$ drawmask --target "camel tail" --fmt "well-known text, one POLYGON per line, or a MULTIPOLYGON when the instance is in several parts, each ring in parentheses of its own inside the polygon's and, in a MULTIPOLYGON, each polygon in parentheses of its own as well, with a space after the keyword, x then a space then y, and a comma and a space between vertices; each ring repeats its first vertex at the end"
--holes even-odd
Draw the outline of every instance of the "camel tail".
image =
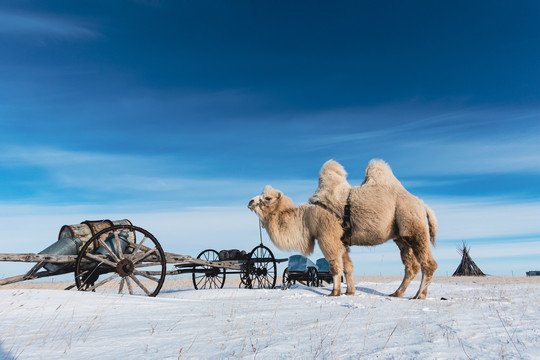
POLYGON ((426 211, 429 228, 430 240, 434 247, 435 245, 435 240, 437 232, 437 228, 438 224, 437 223, 437 219, 433 210, 426 205, 425 204, 425 209, 426 211))

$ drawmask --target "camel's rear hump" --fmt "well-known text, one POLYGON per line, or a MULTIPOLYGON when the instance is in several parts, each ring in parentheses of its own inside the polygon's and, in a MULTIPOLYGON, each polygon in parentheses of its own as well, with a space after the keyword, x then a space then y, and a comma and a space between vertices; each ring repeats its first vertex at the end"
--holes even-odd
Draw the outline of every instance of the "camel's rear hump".
POLYGON ((384 160, 380 159, 372 159, 366 168, 365 173, 365 178, 361 186, 367 185, 365 186, 385 185, 403 187, 399 181, 395 176, 392 171, 390 167, 384 160))

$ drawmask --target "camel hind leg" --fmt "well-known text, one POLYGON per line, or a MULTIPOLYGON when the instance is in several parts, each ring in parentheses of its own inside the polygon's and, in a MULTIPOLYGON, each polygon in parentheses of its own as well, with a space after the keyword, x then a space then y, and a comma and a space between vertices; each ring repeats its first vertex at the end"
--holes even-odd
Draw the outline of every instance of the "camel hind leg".
POLYGON ((411 247, 403 238, 398 238, 393 240, 400 250, 401 258, 403 263, 405 267, 404 272, 404 277, 401 284, 397 290, 389 296, 398 297, 402 297, 410 283, 419 272, 421 267, 417 260, 411 247))
POLYGON ((428 287, 431 282, 434 273, 438 266, 432 255, 431 250, 429 239, 429 237, 427 234, 424 236, 420 236, 416 237, 416 241, 409 241, 413 250, 414 254, 416 258, 420 264, 422 273, 422 277, 420 286, 418 291, 412 299, 425 299, 427 295, 427 291, 428 287))

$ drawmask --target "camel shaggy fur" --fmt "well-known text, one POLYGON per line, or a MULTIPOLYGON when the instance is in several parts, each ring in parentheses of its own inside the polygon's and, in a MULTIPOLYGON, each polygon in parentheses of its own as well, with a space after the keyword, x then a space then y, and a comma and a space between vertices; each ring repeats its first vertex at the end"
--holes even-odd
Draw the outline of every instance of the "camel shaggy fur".
POLYGON ((353 266, 348 253, 348 245, 371 246, 381 244, 391 239, 395 242, 400 250, 405 269, 403 281, 399 287, 391 296, 402 296, 413 278, 422 270, 422 278, 420 287, 414 298, 421 299, 426 297, 427 289, 437 265, 431 254, 430 241, 435 244, 437 222, 434 212, 419 199, 408 192, 393 174, 388 164, 381 160, 372 160, 366 169, 365 179, 361 186, 351 187, 346 178, 347 174, 342 166, 331 159, 324 164, 320 172, 318 189, 310 198, 311 204, 301 204, 297 209, 289 197, 269 186, 265 187, 262 194, 250 200, 248 207, 258 215, 272 240, 278 248, 286 250, 297 250, 306 255, 312 252, 316 238, 322 251, 329 263, 334 281, 333 296, 340 295, 340 276, 344 271, 347 282, 347 294, 352 295, 355 291, 352 276, 353 266), (350 205, 351 236, 346 245, 342 240, 343 230, 340 220, 346 215, 344 209, 346 204, 350 205))

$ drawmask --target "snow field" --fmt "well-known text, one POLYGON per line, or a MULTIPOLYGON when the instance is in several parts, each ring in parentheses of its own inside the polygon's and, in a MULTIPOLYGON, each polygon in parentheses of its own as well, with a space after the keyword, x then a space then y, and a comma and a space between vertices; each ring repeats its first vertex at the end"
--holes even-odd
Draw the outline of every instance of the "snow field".
MULTIPOLYGON (((290 289, 252 290, 229 287, 220 290, 164 289, 157 298, 43 289, 0 289, 0 358, 11 359, 95 358, 180 359, 258 358, 267 359, 479 359, 535 359, 540 355, 540 314, 537 308, 537 300, 540 294, 539 281, 492 283, 470 279, 454 281, 435 281, 431 284, 427 299, 418 301, 385 296, 398 288, 400 281, 374 282, 356 282, 356 296, 326 297, 331 287, 313 288, 294 286, 290 289)), ((413 296, 419 285, 419 281, 413 281, 406 295, 413 296)))

